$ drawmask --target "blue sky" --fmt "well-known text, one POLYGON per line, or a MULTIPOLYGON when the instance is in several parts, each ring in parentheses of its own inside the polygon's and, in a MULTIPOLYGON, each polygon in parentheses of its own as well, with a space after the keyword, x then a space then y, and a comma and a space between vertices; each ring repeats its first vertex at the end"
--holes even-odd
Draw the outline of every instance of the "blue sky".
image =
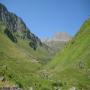
POLYGON ((41 38, 45 37, 49 37, 53 35, 56 32, 66 32, 70 34, 71 35, 75 35, 77 31, 78 31, 80 27, 83 23, 88 17, 89 15, 90 17, 90 0, 0 0, 0 2, 4 4, 8 9, 10 11, 15 13, 24 20, 24 21, 29 29, 34 33, 41 38))

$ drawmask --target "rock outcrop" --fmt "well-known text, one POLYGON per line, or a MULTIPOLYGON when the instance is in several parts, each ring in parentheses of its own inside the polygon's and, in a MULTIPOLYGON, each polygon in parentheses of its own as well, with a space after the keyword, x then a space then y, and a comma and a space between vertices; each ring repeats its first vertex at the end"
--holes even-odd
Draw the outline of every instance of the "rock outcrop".
POLYGON ((35 35, 31 32, 30 31, 27 27, 22 19, 13 13, 9 12, 6 7, 2 4, 0 2, 0 22, 2 22, 6 27, 5 34, 7 34, 7 35, 13 42, 17 43, 18 42, 18 38, 25 39, 30 41, 29 44, 33 49, 35 49, 39 46, 42 46, 42 43, 40 39, 35 35))

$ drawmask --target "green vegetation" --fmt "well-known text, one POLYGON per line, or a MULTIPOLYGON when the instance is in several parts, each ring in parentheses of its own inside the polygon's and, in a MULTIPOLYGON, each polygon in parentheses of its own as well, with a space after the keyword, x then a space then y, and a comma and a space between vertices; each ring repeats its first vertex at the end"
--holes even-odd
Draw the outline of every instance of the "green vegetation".
POLYGON ((17 37, 18 42, 17 43, 13 42, 11 37, 14 35, 10 34, 12 35, 8 34, 10 35, 10 39, 8 36, 5 32, 5 30, 7 30, 5 25, 2 23, 0 23, 0 43, 1 41, 0 46, 0 88, 3 87, 7 87, 5 86, 12 87, 14 86, 22 88, 25 90, 28 90, 30 88, 34 88, 36 90, 46 90, 44 89, 49 90, 47 89, 51 90, 52 86, 51 87, 52 82, 51 84, 52 81, 48 80, 46 73, 43 73, 42 70, 43 65, 45 65, 45 64, 51 56, 47 56, 50 55, 48 47, 44 45, 41 48, 40 46, 35 50, 32 49, 34 48, 29 48, 31 47, 27 44, 31 41, 24 39, 20 39, 22 38, 17 37))
MULTIPOLYGON (((39 59, 41 58, 43 59, 46 52, 43 52, 45 51, 41 49, 40 51, 39 47, 37 51, 35 51, 31 48, 30 47, 27 43, 28 41, 18 39, 18 43, 13 43, 4 32, 6 29, 6 27, 2 24, 0 24, 0 82, 0 87, 7 86, 19 86, 20 88, 24 88, 28 90, 29 86, 30 87, 36 88, 36 86, 34 86, 40 83, 40 78, 38 74, 37 74, 40 69, 42 65, 43 64, 39 63, 40 62, 36 60, 39 58, 39 59), (3 76, 3 79, 1 79, 2 78, 3 76), (35 58, 34 56, 35 54, 35 58)), ((37 89, 40 86, 38 85, 37 89)), ((44 81, 42 80, 41 80, 42 82, 44 81)))
POLYGON ((77 88, 74 90, 90 90, 90 19, 86 20, 85 22, 80 29, 80 31, 76 34, 75 38, 72 39, 65 47, 61 52, 57 54, 53 60, 48 64, 47 65, 47 70, 51 76, 52 75, 55 79, 65 82, 66 85, 63 85, 63 86, 62 90, 66 90, 73 87, 73 88, 77 88))
MULTIPOLYGON (((46 64, 47 61, 52 57, 50 51, 48 47, 44 45, 40 46, 35 46, 35 43, 29 40, 20 38, 17 35, 17 42, 13 34, 8 30, 4 24, 0 23, 0 87, 4 87, 7 86, 11 87, 15 86, 21 88, 22 88, 25 90, 33 89, 38 90, 90 90, 90 19, 89 19, 85 21, 85 22, 80 29, 80 30, 72 40, 65 46, 63 50, 58 53, 57 54, 51 61, 46 64), (30 42, 30 47, 29 45, 30 42), (34 48, 33 46, 34 44, 34 48)), ((18 35, 17 32, 14 34, 18 35)))
MULTIPOLYGON (((38 63, 33 61, 31 57, 28 52, 20 48, 8 38, 7 37, 4 33, 2 34, 1 30, 3 29, 3 33, 4 32, 4 26, 0 26, 0 43, 1 41, 0 46, 0 69, 4 67, 2 66, 7 66, 7 70, 5 70, 4 75, 5 77, 12 80, 16 82, 19 82, 24 85, 26 83, 25 81, 29 82, 28 81, 31 79, 32 79, 31 75, 34 77, 32 74, 33 74, 33 71, 37 71, 37 68, 40 68, 41 65, 38 63), (27 81, 28 80, 24 80, 21 78, 29 77, 27 76, 31 77, 27 79, 29 80, 27 81)), ((1 69, 0 71, 2 71, 1 69)))

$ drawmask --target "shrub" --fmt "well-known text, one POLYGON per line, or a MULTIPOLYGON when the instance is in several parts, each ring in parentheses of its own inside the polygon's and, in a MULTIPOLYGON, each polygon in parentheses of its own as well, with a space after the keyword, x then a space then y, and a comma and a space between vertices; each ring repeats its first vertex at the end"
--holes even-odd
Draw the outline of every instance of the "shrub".
POLYGON ((17 43, 17 40, 15 36, 7 29, 5 29, 4 33, 8 36, 10 40, 16 43, 17 43))
POLYGON ((35 42, 31 41, 29 44, 31 48, 33 48, 35 51, 37 48, 37 44, 35 42))
POLYGON ((52 83, 52 86, 55 87, 62 87, 63 85, 63 83, 59 81, 52 83))
POLYGON ((16 81, 16 84, 20 87, 18 88, 23 88, 23 86, 20 82, 16 81))

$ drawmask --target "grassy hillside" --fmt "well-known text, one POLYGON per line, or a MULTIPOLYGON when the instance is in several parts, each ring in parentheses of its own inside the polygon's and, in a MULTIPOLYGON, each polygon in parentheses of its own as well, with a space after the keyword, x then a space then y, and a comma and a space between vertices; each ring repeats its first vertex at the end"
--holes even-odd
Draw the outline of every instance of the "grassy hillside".
POLYGON ((47 72, 49 72, 49 76, 50 75, 56 80, 60 80, 63 85, 59 88, 63 88, 60 90, 90 90, 90 19, 86 20, 85 22, 80 29, 80 31, 76 34, 75 38, 68 43, 62 51, 63 52, 58 53, 52 61, 48 64, 47 65, 47 72))
POLYGON ((18 43, 13 43, 7 36, 4 32, 6 28, 3 24, 0 23, 0 87, 6 86, 10 86, 10 87, 14 86, 18 86, 24 89, 25 90, 29 90, 29 88, 33 88, 36 90, 60 90, 58 89, 65 90, 90 90, 90 49, 90 19, 88 19, 82 26, 80 29, 80 30, 72 40, 67 44, 63 50, 54 57, 52 61, 43 67, 43 65, 38 61, 41 60, 45 59, 46 61, 50 54, 42 47, 38 47, 36 51, 29 47, 28 42, 28 40, 22 40, 18 38, 18 43))
POLYGON ((36 53, 31 49, 30 53, 29 50, 30 50, 29 48, 31 47, 27 47, 27 46, 23 44, 25 44, 24 42, 26 41, 21 41, 17 44, 14 43, 4 34, 5 26, 0 24, 0 87, 7 86, 12 86, 10 87, 17 85, 22 88, 26 88, 25 89, 31 86, 33 86, 34 88, 35 84, 34 86, 35 82, 37 82, 39 79, 40 81, 39 76, 38 74, 37 76, 37 70, 39 70, 42 65, 36 60, 38 58, 34 58, 33 55, 37 56, 35 57, 39 57, 43 56, 44 53, 41 53, 41 51, 36 51, 36 53), (2 76, 5 79, 1 80, 2 76), (21 48, 25 46, 26 46, 25 48, 21 48), (31 53, 32 51, 32 55, 31 53), (26 48, 28 49, 25 49, 26 48))
POLYGON ((37 50, 34 50, 28 46, 30 45, 26 44, 28 43, 28 40, 23 40, 18 38, 18 43, 13 43, 4 32, 6 29, 5 24, 4 26, 1 22, 0 24, 0 88, 3 87, 11 87, 16 86, 24 89, 25 90, 29 90, 29 88, 33 88, 37 90, 42 90, 49 87, 49 82, 51 81, 47 80, 45 79, 47 78, 42 77, 42 71, 40 74, 40 71, 44 64, 41 64, 47 61, 45 60, 48 60, 50 56, 49 52, 46 51, 48 50, 44 48, 49 48, 45 46, 41 47, 38 47, 37 50))
POLYGON ((18 44, 17 42, 18 47, 28 52, 29 55, 34 59, 41 63, 45 63, 51 58, 50 54, 51 56, 51 49, 50 51, 49 47, 47 47, 43 45, 42 47, 40 46, 37 47, 37 50, 33 50, 33 48, 32 48, 28 45, 29 41, 27 40, 23 40, 18 38, 18 44))

